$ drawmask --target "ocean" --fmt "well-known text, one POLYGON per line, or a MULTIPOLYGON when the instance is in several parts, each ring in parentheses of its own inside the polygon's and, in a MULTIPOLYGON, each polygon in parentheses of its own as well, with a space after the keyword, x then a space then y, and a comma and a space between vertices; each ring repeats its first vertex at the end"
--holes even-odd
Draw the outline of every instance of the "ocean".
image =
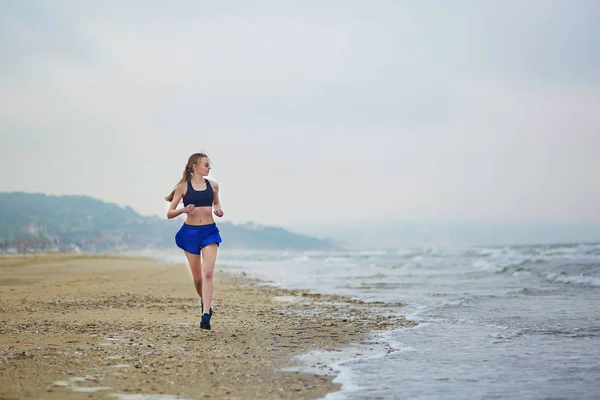
POLYGON ((217 268, 261 280, 264 284, 325 294, 339 294, 366 301, 402 302, 407 305, 399 310, 409 319, 419 322, 419 326, 374 333, 366 342, 348 347, 341 352, 316 351, 296 357, 297 371, 336 374, 335 381, 342 384, 341 391, 326 395, 326 399, 600 399, 600 244, 571 244, 485 247, 423 247, 370 251, 220 251, 217 268))

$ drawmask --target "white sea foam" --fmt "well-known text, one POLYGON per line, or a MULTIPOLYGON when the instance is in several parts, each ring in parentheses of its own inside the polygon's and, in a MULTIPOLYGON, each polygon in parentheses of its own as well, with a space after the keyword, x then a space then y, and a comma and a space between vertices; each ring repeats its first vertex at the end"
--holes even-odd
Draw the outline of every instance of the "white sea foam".
POLYGON ((472 263, 473 268, 480 270, 487 271, 497 271, 500 269, 499 266, 486 260, 482 259, 479 259, 472 263))
POLYGON ((569 275, 558 273, 549 273, 546 277, 547 280, 553 282, 557 282, 575 284, 581 285, 596 286, 600 286, 600 278, 596 277, 584 276, 583 274, 577 275, 569 275))
POLYGON ((401 343, 393 340, 393 331, 373 332, 368 339, 360 343, 347 346, 341 349, 329 350, 317 350, 296 356, 293 359, 298 365, 282 369, 286 371, 297 372, 327 376, 336 375, 332 382, 339 383, 342 387, 340 391, 327 394, 323 399, 330 400, 345 399, 352 393, 359 391, 364 388, 356 384, 355 373, 355 366, 369 363, 395 352, 413 352, 418 350, 409 346, 405 346, 401 343))
POLYGON ((90 393, 100 391, 110 390, 113 388, 109 387, 70 387, 70 391, 71 390, 75 392, 79 392, 90 393))

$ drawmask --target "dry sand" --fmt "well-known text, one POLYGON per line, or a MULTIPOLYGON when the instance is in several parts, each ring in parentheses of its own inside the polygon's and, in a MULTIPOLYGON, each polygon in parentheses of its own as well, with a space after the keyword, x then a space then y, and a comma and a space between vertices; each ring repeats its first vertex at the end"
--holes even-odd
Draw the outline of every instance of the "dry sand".
POLYGON ((151 400, 220 398, 243 399, 316 399, 340 388, 331 380, 335 377, 284 371, 280 368, 294 365, 292 356, 315 349, 338 350, 350 343, 361 342, 371 330, 413 325, 402 317, 400 304, 365 303, 335 296, 317 295, 262 286, 259 282, 227 274, 226 267, 217 265, 215 273, 215 297, 211 332, 199 328, 199 303, 187 265, 123 256, 82 256, 58 254, 35 256, 0 256, 0 399, 96 399, 151 400), (385 311, 383 317, 373 310, 385 311))

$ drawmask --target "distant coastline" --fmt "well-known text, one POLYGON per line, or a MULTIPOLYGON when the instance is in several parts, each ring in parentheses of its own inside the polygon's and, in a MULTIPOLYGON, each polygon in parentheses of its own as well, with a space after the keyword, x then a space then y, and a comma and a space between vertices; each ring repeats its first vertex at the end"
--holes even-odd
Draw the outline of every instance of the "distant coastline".
MULTIPOLYGON (((167 249, 174 248, 174 236, 181 225, 181 219, 169 220, 165 218, 142 216, 130 207, 123 207, 86 196, 51 196, 39 193, 9 192, 1 192, 0 197, 0 253, 19 254, 36 252, 55 253, 121 253, 144 250, 167 249)), ((305 234, 295 233, 279 227, 266 226, 251 222, 239 224, 224 221, 217 223, 224 241, 221 247, 238 249, 309 250, 329 250, 337 247, 333 242, 305 234)))

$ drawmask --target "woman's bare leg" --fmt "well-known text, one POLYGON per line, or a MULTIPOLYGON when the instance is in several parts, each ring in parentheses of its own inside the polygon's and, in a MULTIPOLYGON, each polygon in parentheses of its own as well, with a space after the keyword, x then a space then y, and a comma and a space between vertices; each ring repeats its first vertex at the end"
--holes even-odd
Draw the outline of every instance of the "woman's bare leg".
POLYGON ((214 243, 207 246, 202 249, 201 272, 202 277, 201 281, 204 305, 203 314, 209 313, 210 308, 212 304, 214 289, 213 273, 218 251, 218 245, 214 243))
POLYGON ((185 254, 189 264, 193 279, 196 290, 201 300, 202 300, 202 282, 203 282, 201 270, 201 257, 202 256, 186 252, 185 254))

